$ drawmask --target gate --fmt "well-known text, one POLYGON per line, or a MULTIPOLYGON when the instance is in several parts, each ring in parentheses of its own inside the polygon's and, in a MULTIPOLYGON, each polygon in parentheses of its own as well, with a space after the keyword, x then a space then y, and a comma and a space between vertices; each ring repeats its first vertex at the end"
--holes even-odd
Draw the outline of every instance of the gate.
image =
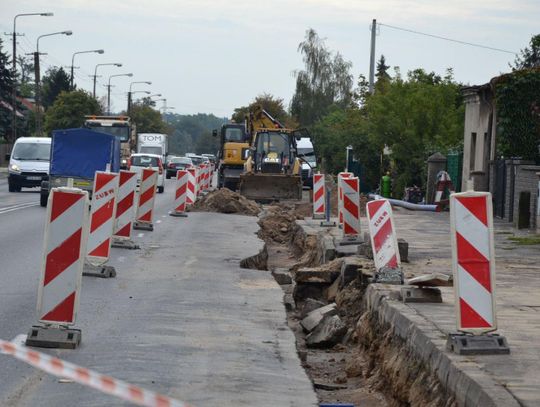
POLYGON ((494 215, 498 218, 504 218, 505 214, 505 208, 506 186, 506 165, 504 159, 500 159, 495 161, 495 178, 493 200, 494 198, 494 215))

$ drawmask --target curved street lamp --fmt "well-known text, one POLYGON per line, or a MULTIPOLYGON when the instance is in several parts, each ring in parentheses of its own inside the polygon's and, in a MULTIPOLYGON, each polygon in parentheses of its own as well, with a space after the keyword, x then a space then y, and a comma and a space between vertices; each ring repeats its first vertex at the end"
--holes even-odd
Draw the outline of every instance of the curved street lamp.
MULTIPOLYGON (((129 116, 131 109, 132 93, 136 93, 134 92, 132 92, 132 86, 135 84, 145 84, 150 85, 153 83, 150 81, 135 81, 130 83, 129 92, 128 90, 127 110, 128 116, 129 116)), ((149 91, 148 94, 150 93, 149 91)))
POLYGON ((100 66, 111 66, 113 65, 118 67, 122 67, 122 63, 103 63, 101 64, 97 64, 95 68, 95 71, 93 77, 93 96, 95 99, 96 95, 96 84, 97 72, 97 68, 100 66))
POLYGON ((99 49, 95 50, 81 51, 73 53, 72 58, 71 70, 70 83, 70 89, 73 90, 74 88, 74 83, 73 85, 74 79, 74 61, 75 55, 86 53, 94 53, 103 54, 105 51, 102 49, 99 49))
POLYGON ((119 74, 111 75, 109 78, 108 84, 107 86, 108 90, 107 97, 107 114, 110 115, 110 96, 111 82, 111 78, 116 77, 120 77, 124 76, 131 77, 133 76, 133 73, 125 73, 123 74, 119 74))

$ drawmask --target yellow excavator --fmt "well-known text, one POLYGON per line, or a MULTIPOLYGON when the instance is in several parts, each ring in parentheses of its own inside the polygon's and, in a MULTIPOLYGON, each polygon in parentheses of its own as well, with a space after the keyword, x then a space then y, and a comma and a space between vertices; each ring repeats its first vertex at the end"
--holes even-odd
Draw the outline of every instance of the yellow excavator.
POLYGON ((262 202, 277 201, 285 199, 292 200, 302 200, 302 192, 301 165, 297 152, 296 142, 305 130, 296 130, 288 129, 259 106, 246 117, 246 127, 251 146, 246 155, 246 161, 244 165, 244 171, 240 176, 239 193, 247 198, 262 202))
MULTIPOLYGON (((246 132, 245 124, 233 123, 227 123, 222 125, 219 133, 220 141, 220 148, 217 155, 218 161, 217 165, 218 187, 225 187, 234 191, 237 189, 240 175, 244 170, 244 165, 246 161, 247 152, 250 147, 250 141, 249 136, 246 132)), ((213 136, 218 138, 218 130, 213 130, 213 136)))

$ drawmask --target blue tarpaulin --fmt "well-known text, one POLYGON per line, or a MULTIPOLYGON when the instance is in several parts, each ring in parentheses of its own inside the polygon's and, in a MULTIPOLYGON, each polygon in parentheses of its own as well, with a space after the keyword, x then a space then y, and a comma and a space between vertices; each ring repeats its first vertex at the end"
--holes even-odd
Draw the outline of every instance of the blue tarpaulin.
POLYGON ((50 176, 89 178, 93 180, 95 171, 105 171, 109 163, 111 172, 118 172, 120 168, 120 142, 114 136, 82 128, 74 129, 54 130, 52 138, 50 176))

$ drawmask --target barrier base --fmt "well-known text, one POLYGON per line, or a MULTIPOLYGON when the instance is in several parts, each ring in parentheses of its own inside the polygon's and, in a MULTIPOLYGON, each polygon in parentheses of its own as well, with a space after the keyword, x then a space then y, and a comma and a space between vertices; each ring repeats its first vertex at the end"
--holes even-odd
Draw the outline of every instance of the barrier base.
POLYGON ((151 223, 135 221, 133 225, 133 228, 139 230, 153 231, 153 224, 151 223))
POLYGON ((442 298, 440 289, 436 288, 418 287, 405 286, 401 288, 401 295, 403 303, 442 303, 442 298))
POLYGON ((402 270, 398 268, 393 269, 393 268, 384 267, 379 270, 375 272, 373 280, 374 283, 392 284, 400 285, 404 285, 404 276, 402 270))
POLYGON ((510 352, 506 338, 497 334, 486 334, 476 335, 460 333, 449 333, 446 346, 448 351, 461 355, 481 355, 504 354, 509 354, 510 352))
POLYGON ((75 349, 80 345, 81 339, 81 329, 75 329, 62 327, 48 326, 32 326, 28 334, 25 345, 28 346, 47 348, 75 349))
POLYGON ((317 220, 324 219, 326 218, 325 214, 314 214, 312 217, 312 219, 317 220))
POLYGON ((336 222, 334 221, 327 221, 325 220, 320 222, 320 227, 334 227, 336 226, 336 222))
POLYGON ((140 246, 134 243, 132 240, 128 239, 124 239, 114 238, 113 236, 111 247, 128 249, 131 250, 140 249, 140 246))
POLYGON ((171 211, 170 213, 169 211, 169 216, 178 217, 188 217, 188 215, 184 212, 179 212, 171 211))
POLYGON ((116 272, 114 266, 106 266, 104 265, 100 266, 96 266, 89 264, 85 264, 83 270, 83 276, 87 276, 103 278, 112 278, 116 277, 116 272))
POLYGON ((345 245, 359 245, 363 243, 363 240, 358 236, 344 236, 338 243, 338 245, 344 246, 345 245))

